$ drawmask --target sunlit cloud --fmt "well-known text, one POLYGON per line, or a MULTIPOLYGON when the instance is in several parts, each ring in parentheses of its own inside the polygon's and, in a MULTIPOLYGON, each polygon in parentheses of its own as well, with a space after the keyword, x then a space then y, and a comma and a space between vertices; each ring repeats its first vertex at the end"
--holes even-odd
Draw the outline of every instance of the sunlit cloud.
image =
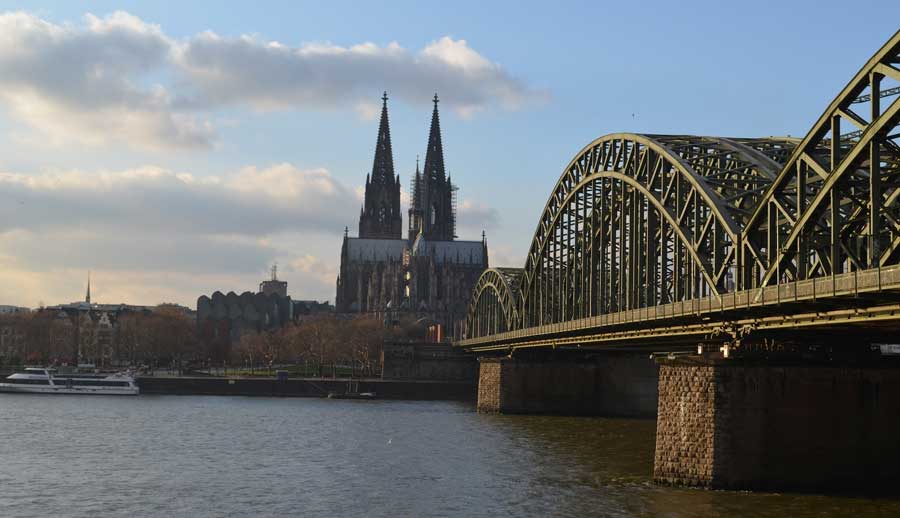
POLYGON ((215 110, 235 106, 261 111, 296 109, 353 109, 364 119, 376 118, 379 108, 377 93, 387 89, 395 99, 425 105, 435 91, 441 93, 444 104, 465 118, 493 107, 512 111, 547 99, 547 92, 534 89, 472 48, 466 40, 442 37, 415 51, 394 42, 382 46, 369 42, 344 47, 325 42, 291 46, 253 36, 228 37, 207 31, 185 39, 172 38, 160 27, 121 10, 101 18, 87 13, 81 24, 53 23, 26 12, 0 13, 0 101, 10 114, 52 143, 97 146, 116 145, 139 149, 203 149, 213 147, 219 139, 213 116, 215 110))

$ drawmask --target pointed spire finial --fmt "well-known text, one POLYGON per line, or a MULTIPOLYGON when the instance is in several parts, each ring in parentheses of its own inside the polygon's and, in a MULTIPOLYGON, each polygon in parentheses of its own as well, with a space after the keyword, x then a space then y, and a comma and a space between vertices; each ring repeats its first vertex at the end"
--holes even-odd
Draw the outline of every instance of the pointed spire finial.
POLYGON ((89 304, 91 303, 90 282, 91 273, 89 270, 88 274, 87 285, 86 291, 85 302, 89 304))
POLYGON ((482 235, 482 242, 485 243, 486 241, 486 233, 484 229, 483 228, 482 235))
POLYGON ((435 106, 435 111, 437 108, 437 106, 440 101, 439 100, 437 93, 435 93, 433 98, 433 102, 435 106))
POLYGON ((348 226, 345 226, 344 235, 345 238, 349 237, 348 236, 349 230, 348 226))
POLYGON ((382 99, 383 101, 384 106, 386 106, 388 98, 386 91, 384 91, 382 99))

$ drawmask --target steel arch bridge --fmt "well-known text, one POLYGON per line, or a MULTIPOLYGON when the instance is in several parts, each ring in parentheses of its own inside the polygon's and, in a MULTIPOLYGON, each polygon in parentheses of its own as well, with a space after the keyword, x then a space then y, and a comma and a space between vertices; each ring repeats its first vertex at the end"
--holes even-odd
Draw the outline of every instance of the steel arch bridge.
POLYGON ((900 297, 900 31, 872 56, 825 110, 804 138, 745 138, 617 133, 598 138, 582 149, 565 168, 542 211, 523 269, 498 268, 486 270, 472 292, 465 335, 457 344, 475 350, 604 343, 624 344, 658 340, 692 340, 728 329, 754 329, 890 320, 900 297))

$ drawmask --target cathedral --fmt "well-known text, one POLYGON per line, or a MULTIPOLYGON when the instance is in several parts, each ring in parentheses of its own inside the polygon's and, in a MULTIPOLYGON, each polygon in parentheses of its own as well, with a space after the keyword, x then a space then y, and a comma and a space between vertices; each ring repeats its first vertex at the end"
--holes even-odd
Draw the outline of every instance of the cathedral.
POLYGON ((424 166, 420 171, 418 161, 412 181, 407 233, 404 239, 400 201, 400 176, 395 174, 392 153, 386 94, 382 98, 383 104, 372 170, 366 179, 364 201, 360 211, 358 237, 350 237, 346 229, 342 245, 340 270, 336 285, 336 310, 345 313, 366 313, 384 317, 386 322, 395 322, 402 317, 425 318, 441 325, 448 334, 456 323, 464 319, 472 288, 482 272, 488 267, 488 251, 483 235, 481 241, 462 241, 456 239, 456 189, 445 169, 440 127, 437 94, 435 98, 424 166))

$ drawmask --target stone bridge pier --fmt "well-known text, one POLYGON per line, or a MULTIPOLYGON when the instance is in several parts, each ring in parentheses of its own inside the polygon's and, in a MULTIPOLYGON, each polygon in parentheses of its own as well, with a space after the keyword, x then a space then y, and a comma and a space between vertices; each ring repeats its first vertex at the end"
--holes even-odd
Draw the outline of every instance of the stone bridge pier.
POLYGON ((596 352, 589 354, 565 353, 508 357, 479 357, 478 411, 489 413, 614 416, 655 417, 658 405, 657 390, 659 368, 647 353, 596 352))
POLYGON ((682 357, 661 361, 659 383, 659 405, 653 478, 658 483, 732 489, 793 489, 813 491, 895 491, 900 481, 900 366, 883 360, 866 365, 809 365, 682 357))

